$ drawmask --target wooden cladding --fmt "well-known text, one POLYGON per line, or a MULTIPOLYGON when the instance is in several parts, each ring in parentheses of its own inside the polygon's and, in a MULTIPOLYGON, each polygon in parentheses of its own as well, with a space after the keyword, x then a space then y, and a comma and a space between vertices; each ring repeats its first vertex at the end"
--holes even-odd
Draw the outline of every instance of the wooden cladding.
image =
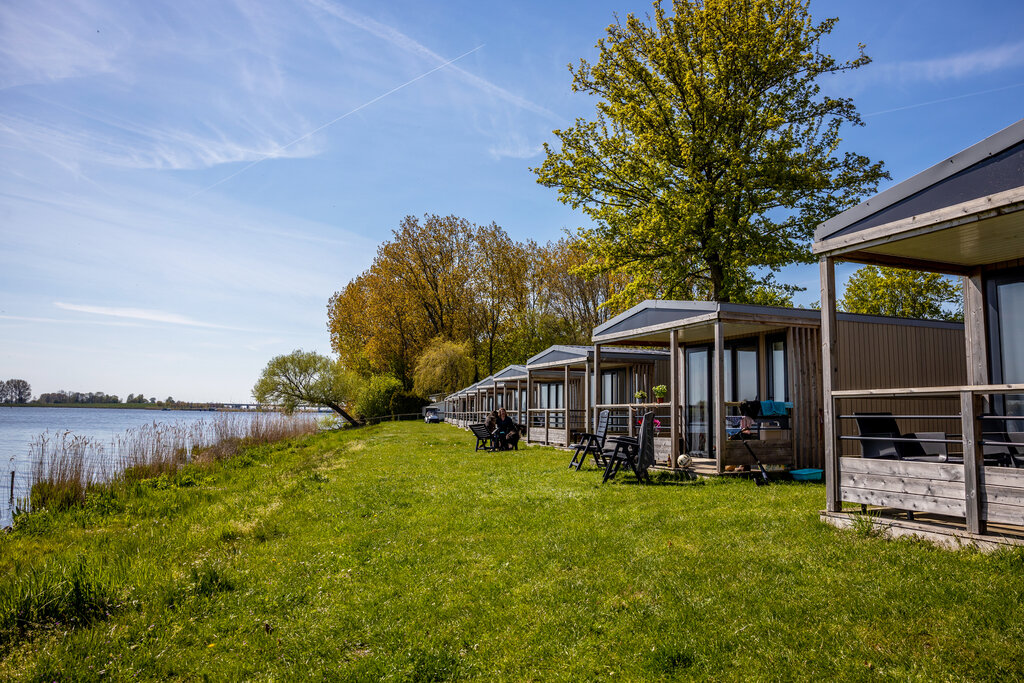
MULTIPOLYGON (((849 502, 961 517, 965 516, 965 496, 964 467, 959 464, 928 463, 890 460, 876 460, 849 457, 841 459, 840 476, 842 499, 849 502)), ((1014 524, 1019 525, 1024 518, 1024 471, 1005 467, 985 467, 982 474, 981 499, 981 518, 987 522, 1014 524)))
POLYGON ((794 469, 823 467, 822 396, 821 341, 820 329, 816 327, 790 327, 787 332, 787 347, 790 389, 789 393, 793 403, 793 429, 792 440, 794 469))

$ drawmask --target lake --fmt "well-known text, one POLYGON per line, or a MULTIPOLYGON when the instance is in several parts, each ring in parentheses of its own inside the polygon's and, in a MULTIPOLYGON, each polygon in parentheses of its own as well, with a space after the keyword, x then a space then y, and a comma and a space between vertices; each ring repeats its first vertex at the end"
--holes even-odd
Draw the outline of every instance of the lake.
MULTIPOLYGON (((58 435, 66 431, 107 444, 127 430, 155 423, 190 423, 214 419, 219 413, 207 411, 70 408, 0 407, 0 518, 0 529, 11 524, 10 498, 11 472, 15 472, 15 498, 24 496, 28 478, 30 445, 43 434, 58 435)), ((232 415, 254 415, 257 413, 232 413, 232 415)))

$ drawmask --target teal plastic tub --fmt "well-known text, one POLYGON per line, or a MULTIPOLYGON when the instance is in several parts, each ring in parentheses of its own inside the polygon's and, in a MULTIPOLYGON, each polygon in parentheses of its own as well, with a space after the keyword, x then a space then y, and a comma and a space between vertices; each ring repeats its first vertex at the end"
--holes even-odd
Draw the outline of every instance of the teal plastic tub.
POLYGON ((821 481, 823 473, 823 469, 809 468, 805 468, 791 471, 792 479, 798 481, 821 481))

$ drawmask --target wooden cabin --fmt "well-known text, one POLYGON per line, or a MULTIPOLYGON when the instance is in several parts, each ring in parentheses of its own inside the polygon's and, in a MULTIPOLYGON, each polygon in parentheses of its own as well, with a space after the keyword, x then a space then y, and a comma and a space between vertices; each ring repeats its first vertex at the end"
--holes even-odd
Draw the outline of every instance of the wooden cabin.
MULTIPOLYGON (((604 371, 607 344, 668 348, 671 368, 666 379, 668 393, 663 404, 648 404, 637 409, 652 409, 663 426, 656 440, 656 459, 659 467, 677 468, 680 453, 692 455, 701 473, 721 473, 729 469, 755 466, 749 447, 763 464, 782 469, 823 467, 822 430, 821 313, 815 310, 695 301, 660 301, 648 300, 611 319, 593 331, 595 373, 604 371), (729 438, 740 430, 739 406, 742 401, 758 401, 763 414, 756 419, 755 439, 742 441, 729 438)), ((850 352, 839 373, 857 386, 897 379, 922 384, 950 383, 963 376, 963 326, 958 323, 896 319, 878 316, 839 314, 836 321, 850 343, 850 352), (879 349, 900 349, 900 353, 888 356, 879 349)), ((617 405, 598 389, 595 409, 617 405)), ((868 398, 857 407, 867 413, 875 407, 868 398)), ((948 409, 948 405, 936 403, 938 410, 948 409)))
POLYGON ((503 407, 506 411, 517 423, 522 421, 520 417, 525 400, 527 389, 527 377, 525 365, 511 365, 498 372, 475 385, 475 390, 480 397, 478 404, 480 408, 474 417, 475 422, 484 422, 489 413, 503 407))
POLYGON ((452 419, 448 421, 466 430, 470 424, 484 422, 488 413, 503 407, 516 422, 521 423, 525 422, 525 406, 527 382, 526 368, 522 365, 511 365, 498 372, 462 390, 455 392, 445 399, 446 410, 451 410, 452 419))
MULTIPOLYGON (((875 507, 875 520, 895 535, 914 534, 951 544, 964 541, 981 545, 1024 542, 1024 465, 1023 461, 1024 417, 1024 124, 1024 119, 818 226, 813 249, 820 256, 822 316, 822 362, 824 369, 824 425, 827 496, 823 519, 840 526, 853 524, 853 514, 843 503, 875 507), (858 352, 837 322, 834 262, 838 260, 922 270, 961 277, 964 285, 964 380, 943 385, 906 382, 851 383, 839 373, 849 355, 858 352), (935 458, 871 457, 870 444, 858 432, 852 403, 866 398, 888 403, 902 443, 939 451, 935 458), (923 415, 933 424, 928 439, 904 424, 923 415), (948 401, 954 408, 937 414, 927 408, 936 398, 948 401), (922 407, 905 413, 897 401, 918 402, 922 407)), ((888 346, 874 350, 880 359, 896 354, 900 349, 888 346)))
POLYGON ((632 434, 635 428, 635 409, 634 394, 641 389, 650 395, 653 387, 668 382, 668 353, 661 350, 644 350, 632 348, 606 348, 598 361, 594 348, 589 346, 555 345, 531 357, 526 364, 529 402, 528 442, 565 446, 574 442, 576 434, 591 430, 597 410, 607 407, 614 411, 610 432, 632 434), (595 387, 599 385, 604 388, 603 394, 610 406, 595 405, 595 387), (600 371, 594 371, 598 362, 602 365, 600 371))

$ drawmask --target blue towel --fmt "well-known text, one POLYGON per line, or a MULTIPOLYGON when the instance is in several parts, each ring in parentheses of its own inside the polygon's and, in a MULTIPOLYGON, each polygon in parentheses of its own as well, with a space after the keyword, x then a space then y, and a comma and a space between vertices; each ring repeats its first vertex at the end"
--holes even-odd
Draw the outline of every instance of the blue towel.
POLYGON ((784 416, 788 414, 786 409, 792 407, 792 402, 768 401, 761 401, 761 412, 762 416, 784 416))

